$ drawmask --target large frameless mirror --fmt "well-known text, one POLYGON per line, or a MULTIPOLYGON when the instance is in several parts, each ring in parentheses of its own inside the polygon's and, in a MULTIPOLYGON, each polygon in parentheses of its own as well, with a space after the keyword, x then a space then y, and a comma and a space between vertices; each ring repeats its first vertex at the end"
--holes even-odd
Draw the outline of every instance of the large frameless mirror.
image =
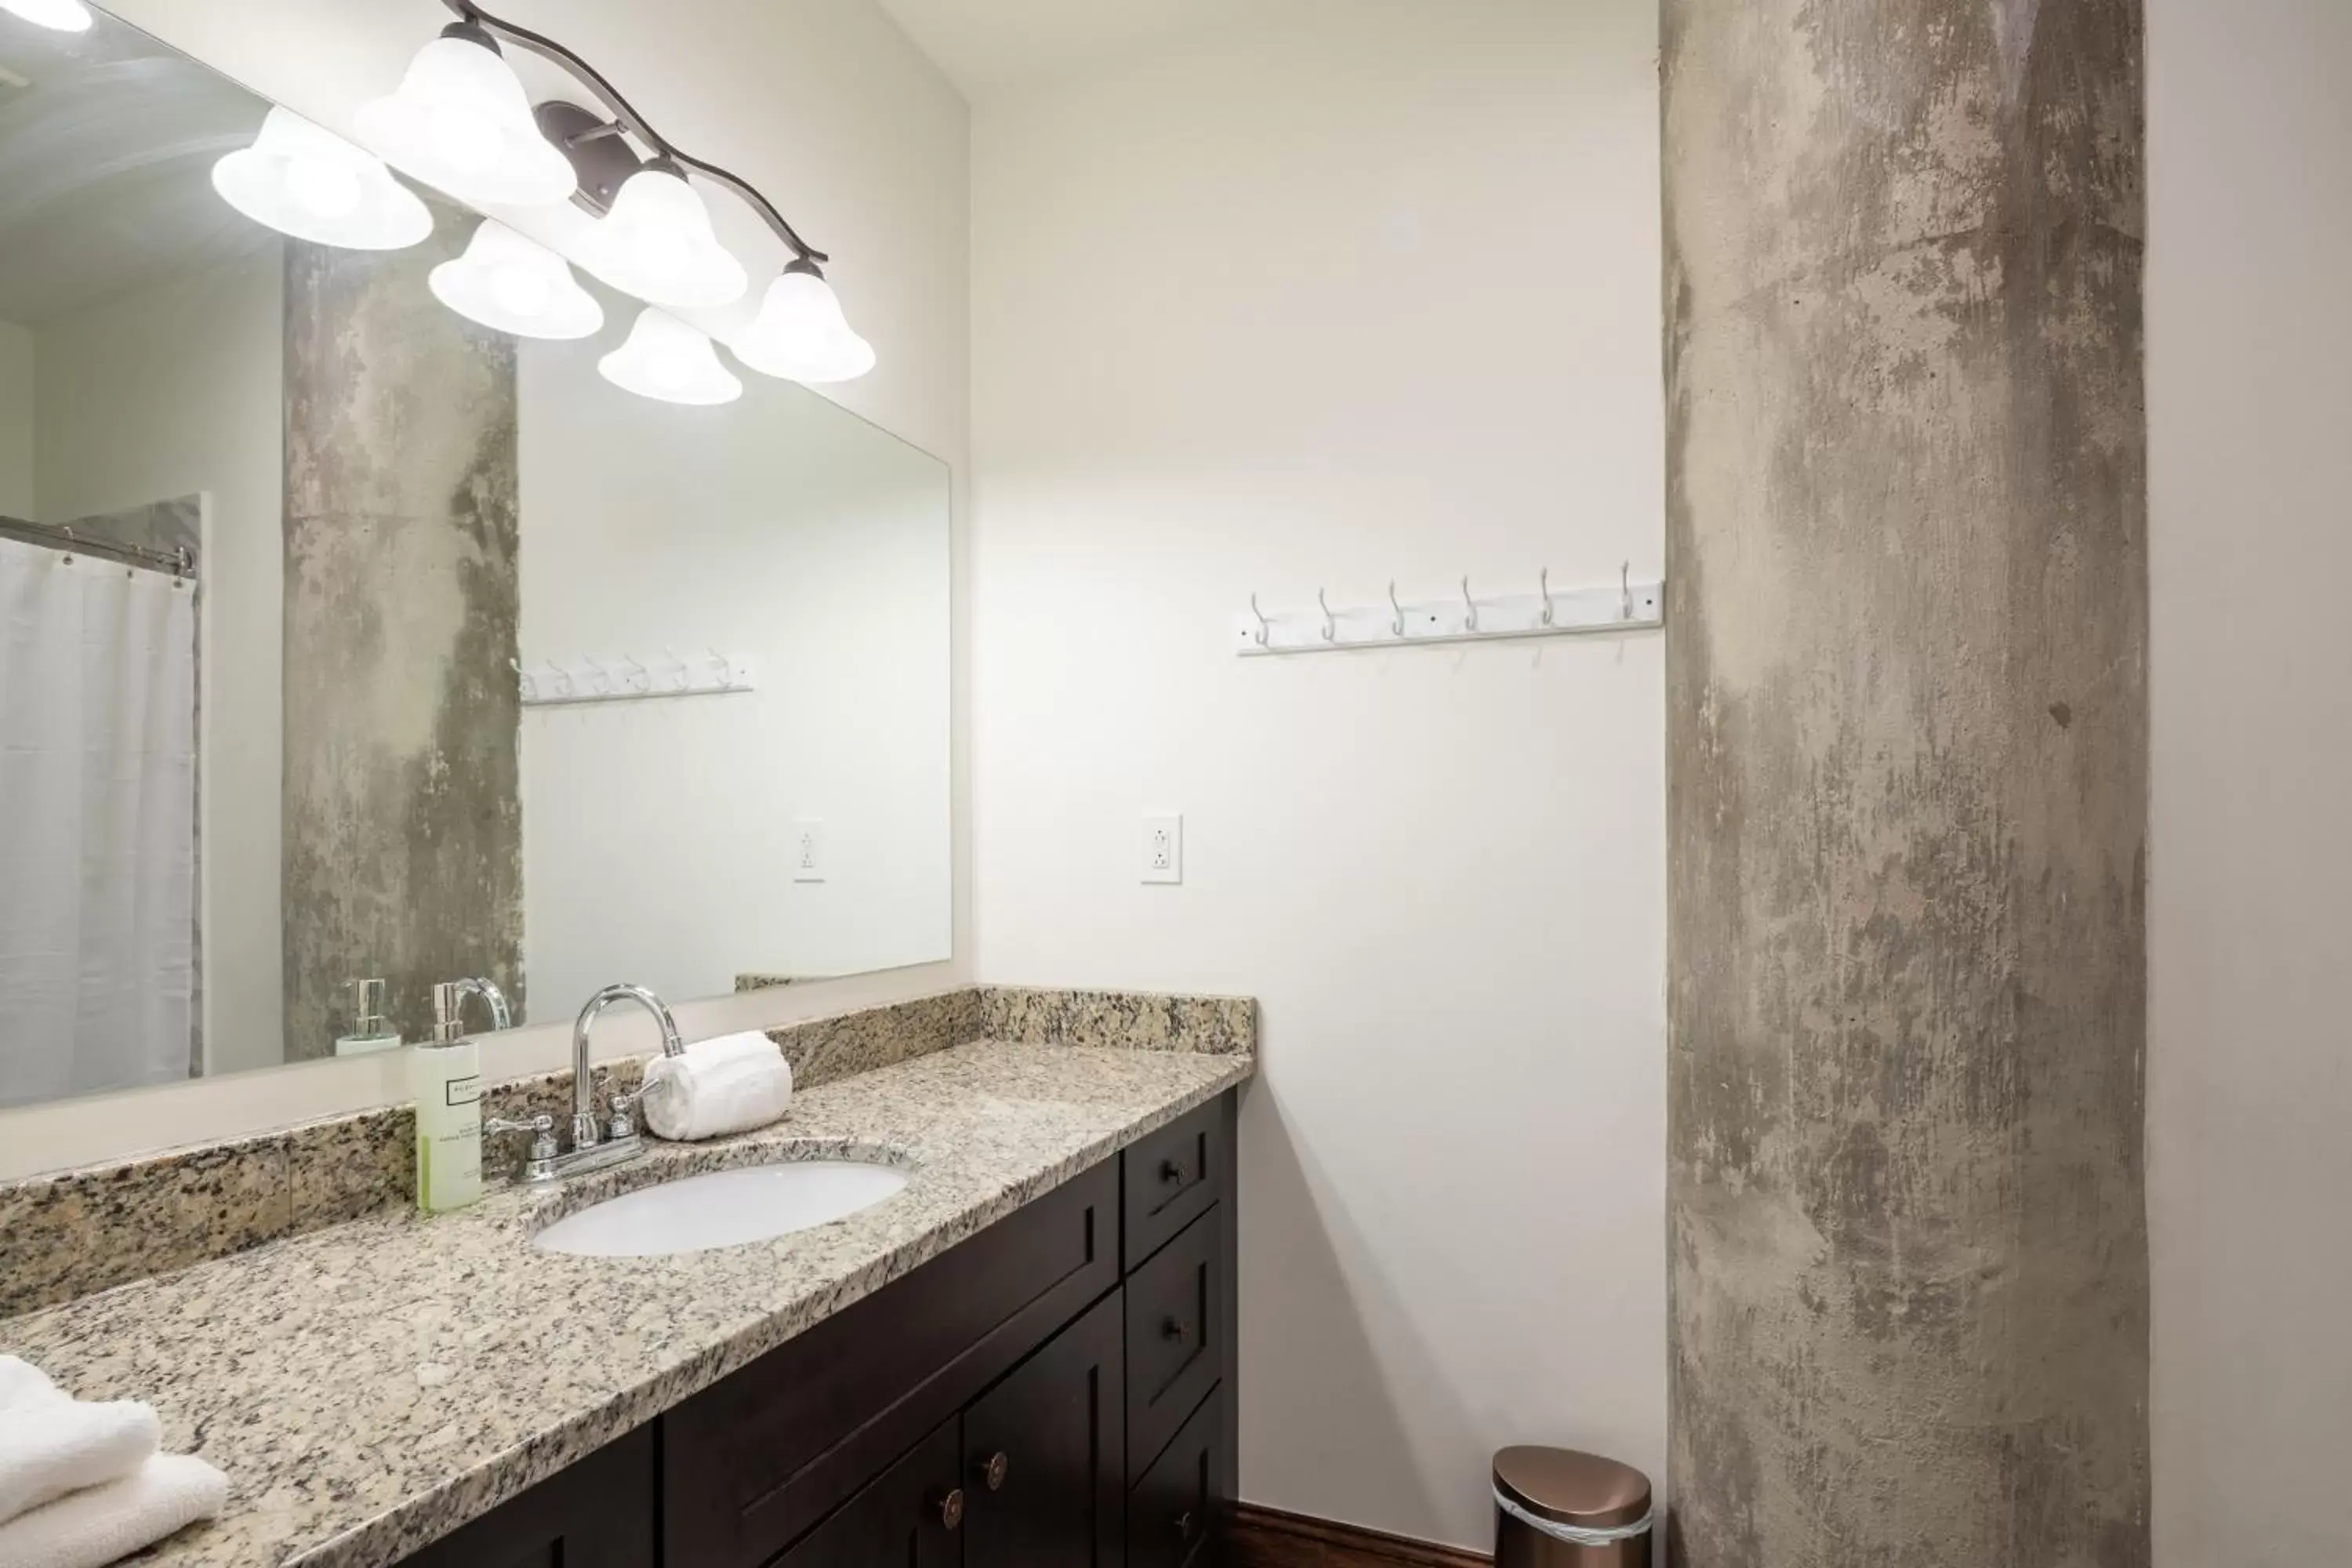
POLYGON ((383 1048, 427 1031, 436 984, 480 976, 502 989, 516 1022, 565 1018, 598 984, 628 979, 677 1000, 945 959, 950 951, 949 473, 943 465, 793 381, 727 369, 709 339, 419 183, 400 180, 323 133, 103 13, 78 30, 0 12, 0 1108, 383 1048), (564 313, 565 337, 527 336, 483 324, 505 315, 534 329, 564 313), (301 209, 275 226, 248 216, 275 199, 301 209))

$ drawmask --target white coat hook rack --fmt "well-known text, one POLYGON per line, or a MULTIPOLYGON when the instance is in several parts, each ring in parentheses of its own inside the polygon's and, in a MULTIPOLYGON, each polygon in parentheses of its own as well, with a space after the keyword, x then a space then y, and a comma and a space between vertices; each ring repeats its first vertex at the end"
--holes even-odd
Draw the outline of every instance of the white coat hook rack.
POLYGON ((1394 582, 1389 584, 1386 604, 1336 608, 1318 588, 1313 608, 1296 612, 1261 611, 1257 594, 1251 594, 1249 612, 1236 623, 1235 649, 1244 657, 1643 631, 1664 626, 1664 583, 1657 580, 1634 581, 1626 562, 1617 584, 1571 590, 1552 588, 1548 566, 1539 571, 1534 592, 1496 596, 1474 595, 1467 577, 1461 578, 1457 594, 1415 604, 1399 600, 1394 582))
POLYGON ((509 660, 518 679, 521 704, 528 709, 651 701, 677 698, 750 693, 758 689, 751 659, 710 650, 687 657, 666 647, 660 659, 642 659, 626 655, 609 662, 583 656, 572 661, 541 660, 529 665, 509 660))

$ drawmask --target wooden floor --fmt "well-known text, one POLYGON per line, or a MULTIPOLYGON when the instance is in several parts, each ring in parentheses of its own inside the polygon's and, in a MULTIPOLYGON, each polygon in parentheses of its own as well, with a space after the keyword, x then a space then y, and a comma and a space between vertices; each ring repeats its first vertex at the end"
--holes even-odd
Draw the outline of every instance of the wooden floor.
POLYGON ((1227 1568, 1483 1568, 1492 1561, 1487 1555, 1444 1547, 1244 1503, 1235 1506, 1228 1542, 1227 1568))

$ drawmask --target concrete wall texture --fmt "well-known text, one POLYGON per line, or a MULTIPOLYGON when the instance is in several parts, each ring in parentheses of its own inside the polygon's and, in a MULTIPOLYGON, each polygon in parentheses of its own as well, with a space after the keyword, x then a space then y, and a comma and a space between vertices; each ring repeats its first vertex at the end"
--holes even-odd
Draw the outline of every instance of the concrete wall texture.
POLYGON ((1987 1563, 2127 1568, 2148 1561, 2147 1280, 2141 1153, 2147 752, 2145 426, 2141 392, 2142 26, 2137 0, 1871 0, 1840 6, 1667 0, 1663 11, 1668 445, 1670 1463, 1677 1561, 1699 1568, 1975 1568, 1987 1563))
POLYGON ((388 981, 390 1018, 405 1039, 425 1037, 435 983, 486 974, 523 1005, 519 689, 513 672, 520 613, 516 363, 512 339, 471 328, 428 292, 425 273, 461 250, 473 224, 446 213, 430 242, 388 255, 289 244, 287 259, 284 872, 287 1060, 324 1057, 351 1023, 349 980, 378 976, 388 981))

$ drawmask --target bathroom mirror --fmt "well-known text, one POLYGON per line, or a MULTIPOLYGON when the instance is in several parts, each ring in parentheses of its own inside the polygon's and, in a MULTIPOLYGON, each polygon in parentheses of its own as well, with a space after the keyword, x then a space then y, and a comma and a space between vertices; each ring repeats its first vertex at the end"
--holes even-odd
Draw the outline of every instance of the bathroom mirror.
POLYGON ((435 983, 481 975, 504 989, 517 1023, 563 1020, 603 983, 643 983, 673 1001, 943 959, 950 952, 949 475, 944 465, 797 384, 742 372, 740 400, 704 407, 641 397, 599 374, 641 307, 592 283, 604 327, 572 342, 520 340, 466 321, 435 297, 433 270, 463 256, 481 220, 419 186, 430 232, 399 249, 359 249, 286 237, 229 205, 215 169, 257 140, 270 104, 102 13, 86 31, 51 30, 0 10, 0 1107, 346 1055, 427 1030, 435 983))

